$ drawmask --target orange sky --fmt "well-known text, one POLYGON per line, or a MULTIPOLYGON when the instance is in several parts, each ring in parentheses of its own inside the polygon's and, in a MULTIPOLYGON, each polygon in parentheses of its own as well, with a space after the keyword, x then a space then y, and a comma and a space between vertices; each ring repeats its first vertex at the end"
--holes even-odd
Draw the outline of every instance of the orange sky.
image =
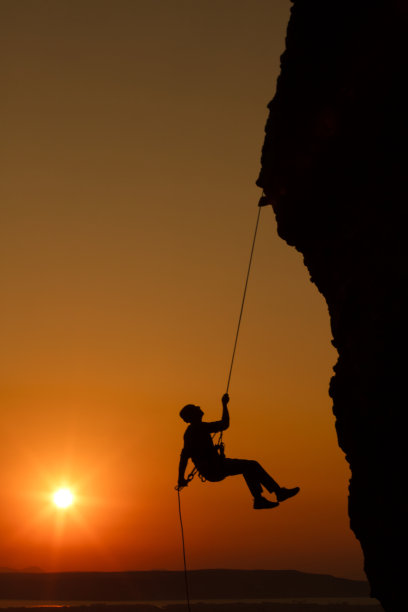
MULTIPOLYGON (((1 419, 0 566, 21 567, 36 565, 48 570, 181 569, 182 561, 175 486, 184 425, 177 413, 186 402, 200 403, 209 419, 219 419, 260 193, 255 186, 268 104, 274 93, 290 6, 288 0, 57 0, 2 0, 1 11, 2 144, 2 226, 0 230, 2 291, 1 419), (61 483, 74 488, 76 505, 62 512, 51 505, 50 496, 61 483)), ((278 238, 272 210, 264 208, 230 391, 231 428, 225 436, 228 456, 258 459, 282 485, 302 487, 301 495, 272 511, 256 512, 240 476, 214 485, 195 481, 181 495, 190 568, 216 567, 294 569, 362 578, 362 554, 348 526, 347 503, 348 468, 337 442, 327 389, 336 355, 332 347, 326 304, 310 281, 300 255, 278 238)))

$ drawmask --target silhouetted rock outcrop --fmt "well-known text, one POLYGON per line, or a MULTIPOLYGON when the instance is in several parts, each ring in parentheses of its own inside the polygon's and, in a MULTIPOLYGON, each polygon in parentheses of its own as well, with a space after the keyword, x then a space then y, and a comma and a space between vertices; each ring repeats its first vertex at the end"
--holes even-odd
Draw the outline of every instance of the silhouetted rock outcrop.
POLYGON ((403 423, 407 397, 406 372, 408 298, 407 247, 406 115, 408 106, 405 90, 406 72, 408 4, 401 0, 294 0, 276 93, 271 103, 258 185, 263 189, 276 214, 279 235, 302 253, 312 280, 326 299, 331 319, 333 343, 340 355, 330 387, 339 443, 351 467, 349 510, 351 526, 361 544, 365 559, 365 568, 372 590, 387 611, 402 611, 407 600, 405 578, 407 547, 407 503, 405 475, 407 436, 403 423))

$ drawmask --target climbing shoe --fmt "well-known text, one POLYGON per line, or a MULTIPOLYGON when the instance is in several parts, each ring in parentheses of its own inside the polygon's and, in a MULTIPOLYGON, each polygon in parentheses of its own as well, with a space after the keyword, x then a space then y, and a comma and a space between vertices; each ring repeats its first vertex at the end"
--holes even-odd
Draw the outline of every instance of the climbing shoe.
POLYGON ((254 503, 253 508, 256 509, 265 509, 277 507, 280 503, 270 501, 267 499, 261 496, 262 497, 256 498, 254 499, 254 503))
POLYGON ((289 489, 285 488, 281 488, 279 489, 281 490, 277 491, 276 495, 278 502, 281 502, 286 500, 295 495, 300 491, 300 487, 296 487, 289 489))

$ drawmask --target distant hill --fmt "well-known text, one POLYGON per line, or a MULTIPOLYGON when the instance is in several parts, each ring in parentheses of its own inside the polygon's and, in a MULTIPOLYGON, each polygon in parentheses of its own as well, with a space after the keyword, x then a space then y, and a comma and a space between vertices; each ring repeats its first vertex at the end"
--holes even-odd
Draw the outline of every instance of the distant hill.
MULTIPOLYGON (((110 573, 98 572, 39 573, 35 570, 34 573, 10 572, 0 574, 0 599, 61 600, 141 601, 162 600, 180 600, 185 598, 184 574, 180 571, 146 571, 110 573)), ((337 578, 329 575, 311 574, 296 571, 252 570, 215 570, 195 570, 189 572, 190 595, 192 599, 230 599, 316 597, 369 597, 368 582, 337 578)))
POLYGON ((0 573, 43 573, 42 569, 36 566, 32 566, 21 569, 18 569, 6 567, 0 567, 0 573))

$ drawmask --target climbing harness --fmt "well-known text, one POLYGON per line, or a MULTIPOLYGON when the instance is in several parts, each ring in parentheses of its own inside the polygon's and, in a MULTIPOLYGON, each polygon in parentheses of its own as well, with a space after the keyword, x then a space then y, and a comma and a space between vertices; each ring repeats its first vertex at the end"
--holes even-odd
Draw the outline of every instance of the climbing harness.
MULTIPOLYGON (((260 218, 261 208, 268 204, 266 197, 263 193, 258 204, 258 211, 255 228, 249 260, 245 283, 236 332, 233 348, 231 361, 227 380, 226 393, 228 393, 231 379, 240 329, 244 307, 254 251, 260 218)), ((178 497, 178 504, 181 532, 183 553, 185 586, 187 606, 189 612, 191 611, 190 604, 188 582, 187 568, 185 548, 184 532, 181 509, 180 492, 183 487, 176 486, 178 497)), ((221 457, 225 457, 223 438, 223 432, 220 432, 215 447, 218 453, 221 457)), ((204 483, 206 479, 198 471, 195 467, 188 475, 186 479, 187 483, 191 482, 197 472, 200 478, 204 483)), ((211 437, 214 438, 215 434, 211 437)))

